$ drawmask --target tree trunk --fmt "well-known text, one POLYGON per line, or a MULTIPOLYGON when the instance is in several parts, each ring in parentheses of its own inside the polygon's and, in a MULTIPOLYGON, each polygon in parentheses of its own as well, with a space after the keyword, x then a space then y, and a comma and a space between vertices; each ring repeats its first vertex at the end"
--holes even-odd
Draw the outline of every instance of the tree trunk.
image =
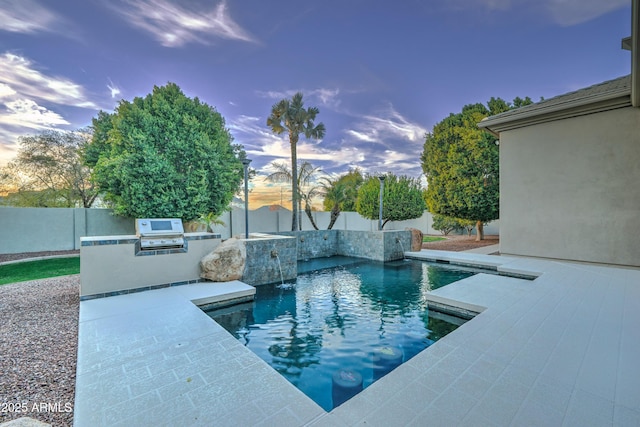
POLYGON ((298 201, 298 221, 299 229, 301 232, 303 228, 302 223, 302 201, 301 197, 298 201))
POLYGON ((292 231, 297 231, 298 223, 298 197, 297 156, 297 140, 291 133, 290 137, 291 155, 292 169, 291 167, 292 175, 292 231))
POLYGON ((479 241, 484 240, 484 236, 483 223, 482 221, 477 221, 476 228, 477 232, 475 241, 479 241))
POLYGON ((340 210, 337 203, 335 203, 334 206, 331 211, 330 220, 327 230, 331 230, 337 220, 339 215, 340 215, 340 210))
POLYGON ((313 218, 311 208, 309 203, 306 203, 305 206, 305 212, 307 215, 311 223, 311 224, 315 230, 319 230, 313 218))

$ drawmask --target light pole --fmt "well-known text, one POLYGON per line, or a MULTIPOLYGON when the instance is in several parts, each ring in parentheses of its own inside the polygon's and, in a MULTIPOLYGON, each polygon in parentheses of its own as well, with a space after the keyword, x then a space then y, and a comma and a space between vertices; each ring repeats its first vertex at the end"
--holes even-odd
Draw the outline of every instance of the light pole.
POLYGON ((248 167, 251 162, 251 159, 244 158, 242 162, 244 169, 244 186, 245 208, 245 229, 246 239, 249 239, 249 232, 248 209, 248 167))
POLYGON ((386 177, 384 175, 380 175, 382 176, 379 176, 380 183, 379 198, 379 221, 378 228, 381 232, 382 229, 383 211, 383 199, 384 181, 386 177))

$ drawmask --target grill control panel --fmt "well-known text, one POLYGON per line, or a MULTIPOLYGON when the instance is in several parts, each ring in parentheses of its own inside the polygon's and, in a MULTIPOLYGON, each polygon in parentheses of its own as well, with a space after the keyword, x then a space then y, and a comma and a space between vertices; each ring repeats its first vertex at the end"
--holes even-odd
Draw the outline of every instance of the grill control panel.
POLYGON ((142 219, 136 219, 136 233, 140 240, 140 249, 145 250, 168 248, 171 249, 184 247, 184 231, 181 219, 177 218, 144 218, 142 219))
POLYGON ((180 218, 166 218, 150 219, 146 218, 144 219, 136 219, 136 234, 139 236, 166 235, 180 235, 184 234, 183 224, 180 218))

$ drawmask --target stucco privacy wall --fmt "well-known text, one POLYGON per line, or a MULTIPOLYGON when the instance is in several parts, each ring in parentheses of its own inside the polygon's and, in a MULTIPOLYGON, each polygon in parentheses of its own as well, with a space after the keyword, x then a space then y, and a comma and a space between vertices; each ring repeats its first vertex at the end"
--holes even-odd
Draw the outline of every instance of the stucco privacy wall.
POLYGON ((501 204, 500 253, 636 266, 640 266, 640 245, 635 231, 640 215, 640 116, 640 110, 629 107, 525 127, 501 132, 500 138, 501 204))
MULTIPOLYGON (((80 237, 95 236, 129 235, 135 233, 134 219, 113 216, 110 209, 57 208, 22 208, 0 207, 0 253, 12 253, 80 249, 80 237)), ((291 230, 291 212, 283 209, 273 211, 267 207, 249 211, 249 232, 257 232, 270 233, 291 230)), ((225 212, 220 218, 226 225, 214 225, 214 231, 221 234, 222 240, 245 232, 244 210, 235 208, 230 212, 225 212)), ((342 212, 334 225, 333 230, 348 230, 377 231, 378 222, 366 219, 355 212, 342 212)), ((426 234, 441 234, 432 228, 432 215, 426 211, 421 218, 406 221, 390 222, 385 226, 385 230, 401 230, 407 227, 417 228, 426 234)), ((326 229, 330 221, 330 212, 313 212, 314 219, 321 230, 326 229)), ((485 227, 485 234, 499 234, 499 221, 494 221, 485 227)), ((303 230, 312 230, 312 226, 304 212, 302 218, 303 230)))
POLYGON ((0 207, 0 253, 13 253, 58 250, 71 250, 80 248, 80 237, 102 235, 124 235, 136 233, 133 220, 112 215, 112 211, 107 209, 59 208, 24 208, 0 207))

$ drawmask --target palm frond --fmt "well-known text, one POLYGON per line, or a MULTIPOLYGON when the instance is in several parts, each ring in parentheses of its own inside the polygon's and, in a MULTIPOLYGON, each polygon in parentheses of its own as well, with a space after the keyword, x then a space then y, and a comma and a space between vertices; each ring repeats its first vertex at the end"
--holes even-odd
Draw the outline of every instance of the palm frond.
POLYGON ((276 170, 268 175, 265 179, 272 182, 285 182, 290 183, 292 180, 292 173, 287 164, 283 162, 278 162, 276 161, 271 163, 271 167, 276 170))

